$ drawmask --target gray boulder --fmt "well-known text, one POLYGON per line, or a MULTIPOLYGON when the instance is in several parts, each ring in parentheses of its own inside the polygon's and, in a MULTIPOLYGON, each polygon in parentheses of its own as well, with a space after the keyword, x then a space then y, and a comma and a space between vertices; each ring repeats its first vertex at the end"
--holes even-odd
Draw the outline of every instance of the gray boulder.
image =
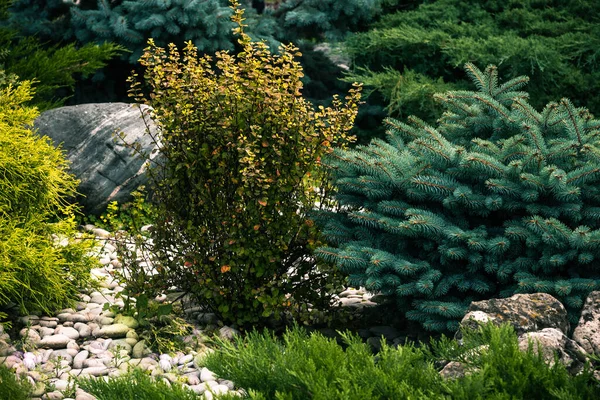
MULTIPOLYGON (((584 367, 586 360, 586 354, 597 353, 600 345, 600 292, 592 292, 586 301, 580 321, 574 331, 572 339, 568 337, 569 327, 566 309, 557 299, 546 293, 519 294, 503 299, 493 299, 471 303, 467 313, 461 322, 461 326, 473 328, 490 321, 497 325, 508 323, 513 326, 518 336, 520 349, 526 351, 530 344, 534 346, 534 351, 541 350, 542 355, 548 364, 553 364, 555 353, 559 361, 573 374, 579 373, 584 367)), ((460 363, 453 362, 446 365, 440 372, 443 377, 456 378, 464 375, 466 370, 460 363)), ((460 332, 455 336, 460 339, 460 332)))
POLYGON ((590 292, 584 304, 580 318, 576 327, 573 333, 573 338, 586 352, 600 356, 600 291, 590 292))
POLYGON ((135 105, 123 103, 104 103, 100 104, 87 104, 57 108, 42 113, 34 123, 39 135, 49 137, 57 147, 60 144, 71 164, 71 171, 80 181, 78 192, 85 197, 78 199, 88 214, 100 214, 110 201, 124 202, 130 200, 130 193, 141 185, 146 184, 148 180, 145 174, 145 160, 138 156, 119 139, 115 137, 115 133, 123 132, 127 143, 138 145, 143 152, 150 154, 154 147, 150 135, 146 134, 147 127, 156 135, 156 127, 147 115, 145 119, 148 125, 141 118, 141 109, 147 114, 150 109, 146 106, 139 107, 135 105))
POLYGON ((547 293, 535 293, 533 294, 516 294, 509 298, 485 300, 471 303, 466 315, 461 322, 461 326, 471 326, 476 327, 479 323, 491 321, 499 325, 506 322, 511 324, 519 336, 527 332, 539 331, 545 328, 554 328, 566 334, 570 331, 566 308, 555 298, 547 293))

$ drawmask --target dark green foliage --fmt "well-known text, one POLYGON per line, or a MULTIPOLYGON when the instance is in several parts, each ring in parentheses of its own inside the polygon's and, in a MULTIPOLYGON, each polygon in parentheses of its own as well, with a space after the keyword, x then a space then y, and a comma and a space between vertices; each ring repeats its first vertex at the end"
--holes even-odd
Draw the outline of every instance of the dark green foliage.
POLYGON ((86 255, 93 243, 89 241, 74 241, 75 230, 74 213, 78 210, 67 202, 75 193, 77 182, 67 171, 67 163, 61 151, 54 148, 47 138, 40 137, 24 126, 30 126, 37 115, 35 109, 23 105, 31 99, 30 83, 26 81, 15 86, 11 84, 0 87, 0 309, 24 313, 36 311, 48 312, 69 306, 76 298, 80 288, 89 282, 89 269, 93 261, 86 255))
POLYGON ((440 110, 429 100, 434 93, 465 88, 469 81, 459 67, 470 61, 479 65, 497 64, 501 75, 509 79, 522 75, 531 76, 529 91, 532 95, 532 104, 536 109, 563 96, 570 98, 578 106, 587 106, 593 114, 600 112, 600 77, 599 58, 600 32, 597 28, 600 21, 600 2, 592 0, 570 2, 549 0, 484 0, 439 0, 424 3, 414 10, 386 14, 366 32, 354 34, 346 42, 347 50, 354 59, 354 71, 346 79, 361 82, 382 94, 388 107, 389 115, 395 118, 415 115, 431 123, 440 116, 440 110))
POLYGON ((325 235, 333 246, 317 251, 326 260, 334 262, 349 278, 351 286, 365 286, 369 291, 380 292, 394 299, 409 319, 419 321, 427 330, 454 330, 472 300, 507 297, 515 293, 547 292, 561 300, 568 310, 571 321, 576 321, 583 301, 589 292, 600 288, 600 247, 596 244, 600 236, 600 121, 594 120, 586 109, 575 108, 567 98, 548 105, 540 113, 527 103, 527 94, 518 90, 528 82, 526 76, 499 83, 497 69, 491 65, 483 72, 468 63, 465 69, 479 90, 449 92, 437 97, 446 111, 437 126, 431 126, 414 117, 406 124, 393 119, 387 119, 387 141, 377 139, 354 150, 338 150, 328 159, 338 190, 339 211, 320 215, 325 235))
MULTIPOLYGON (((78 47, 74 44, 45 46, 34 36, 24 36, 15 29, 7 27, 0 27, 0 68, 8 75, 18 76, 19 79, 31 81, 36 83, 36 96, 30 104, 35 105, 41 110, 61 106, 75 86, 76 78, 88 76, 105 66, 107 61, 122 52, 123 48, 112 44, 105 43, 100 45, 90 44, 78 47)), ((0 0, 0 4, 6 8, 10 2, 6 0, 0 0)), ((5 20, 9 16, 5 14, 0 20, 5 20)))
POLYGON ((336 41, 345 37, 350 31, 354 31, 370 21, 380 12, 381 0, 347 0, 343 1, 331 0, 288 0, 282 2, 273 14, 277 18, 279 25, 283 31, 281 37, 287 40, 296 40, 300 38, 315 39, 325 39, 329 41, 336 41))
POLYGON ((73 32, 67 17, 69 10, 71 1, 57 0, 47 0, 43 1, 33 0, 11 0, 9 20, 7 21, 8 26, 17 31, 24 36, 36 37, 43 42, 51 41, 58 42, 66 41, 72 38, 73 32))
POLYGON ((174 45, 167 51, 151 42, 141 60, 146 69, 144 77, 149 86, 150 96, 144 96, 134 75, 131 93, 137 102, 149 104, 153 110, 151 116, 160 128, 160 138, 155 138, 164 162, 155 163, 150 171, 158 218, 151 233, 161 270, 170 278, 170 284, 190 293, 226 321, 243 325, 280 317, 286 312, 305 311, 319 302, 328 305, 340 281, 327 263, 316 264, 310 254, 320 239, 307 213, 324 199, 328 186, 319 161, 336 144, 345 144, 356 112, 360 89, 351 89, 345 105, 335 98, 332 107, 316 109, 300 95, 302 68, 294 58, 298 50, 291 45, 280 48, 280 55, 273 55, 264 43, 253 42, 242 30, 240 9, 234 15, 243 51, 233 57, 225 52, 217 52, 215 63, 208 57, 198 58, 196 48, 188 42, 182 58, 174 45))
POLYGON ((87 392, 96 397, 97 400, 195 400, 201 398, 190 390, 177 383, 168 384, 164 379, 154 379, 144 372, 136 368, 132 372, 118 377, 112 377, 107 380, 94 378, 78 379, 77 382, 80 387, 87 392))
POLYGON ((132 51, 129 57, 130 63, 135 64, 142 54, 144 46, 149 38, 153 38, 159 46, 166 46, 170 43, 182 45, 184 40, 191 40, 200 51, 211 52, 221 49, 233 49, 233 44, 231 34, 232 24, 230 20, 231 13, 225 0, 190 1, 186 0, 174 0, 124 1, 114 4, 108 0, 98 0, 96 9, 82 9, 74 5, 70 8, 71 22, 77 38, 82 43, 110 41, 121 44, 132 51))
POLYGON ((4 365, 0 363, 0 399, 13 400, 29 400, 30 398, 31 386, 26 378, 21 379, 17 378, 16 374, 4 365))
POLYGON ((289 329, 279 340, 267 332, 251 332, 244 338, 237 338, 232 342, 217 340, 218 350, 205 357, 204 364, 219 377, 232 380, 248 391, 251 399, 374 399, 596 399, 600 394, 600 388, 588 369, 573 378, 559 361, 550 368, 534 346, 523 352, 519 350, 518 339, 512 327, 487 325, 476 331, 464 331, 462 345, 446 338, 431 343, 431 347, 410 345, 394 348, 383 343, 382 349, 376 356, 372 354, 368 345, 361 342, 360 338, 349 333, 341 334, 345 342, 343 348, 333 339, 328 339, 317 333, 308 334, 300 328, 289 329), (434 367, 434 361, 462 361, 470 375, 449 381, 442 378, 434 367))
POLYGON ((432 342, 432 354, 435 359, 461 362, 466 368, 467 376, 448 383, 448 392, 453 399, 594 399, 600 395, 600 387, 587 364, 584 371, 575 377, 571 375, 556 357, 552 366, 548 365, 540 348, 534 343, 530 343, 526 351, 520 351, 517 335, 509 324, 498 327, 488 323, 477 330, 462 329, 463 337, 460 346, 457 341, 445 338, 432 342))
MULTIPOLYGON (((126 93, 122 90, 127 72, 139 65, 138 61, 149 38, 153 38, 157 45, 164 47, 173 42, 181 49, 186 41, 191 39, 201 52, 211 53, 218 50, 239 48, 231 32, 230 11, 227 7, 227 0, 192 1, 188 0, 115 1, 103 0, 83 0, 79 2, 55 0, 44 2, 29 0, 15 0, 11 10, 9 25, 25 36, 35 34, 46 44, 63 46, 65 42, 75 42, 77 47, 88 43, 103 44, 109 41, 119 44, 130 51, 122 54, 122 60, 112 60, 109 66, 89 79, 80 82, 74 98, 71 103, 117 101, 127 101, 126 93)), ((381 0, 309 1, 289 0, 281 3, 277 8, 271 2, 260 14, 251 5, 256 2, 244 0, 246 31, 255 40, 265 40, 272 51, 276 52, 281 43, 296 42, 308 59, 302 61, 305 75, 306 97, 321 104, 334 94, 346 92, 350 85, 337 82, 341 75, 339 69, 328 60, 323 60, 320 52, 311 50, 314 44, 326 39, 340 39, 351 30, 360 29, 380 11, 381 0)))
POLYGON ((327 338, 316 332, 308 335, 301 327, 286 331, 280 341, 266 331, 259 333, 255 331, 247 334, 245 338, 237 338, 232 342, 218 340, 218 350, 207 355, 204 364, 219 377, 232 380, 249 392, 251 398, 262 399, 374 399, 439 399, 442 392, 443 380, 419 348, 407 346, 397 350, 384 344, 376 359, 367 345, 357 336, 347 333, 342 334, 346 348, 341 347, 335 339, 327 338))

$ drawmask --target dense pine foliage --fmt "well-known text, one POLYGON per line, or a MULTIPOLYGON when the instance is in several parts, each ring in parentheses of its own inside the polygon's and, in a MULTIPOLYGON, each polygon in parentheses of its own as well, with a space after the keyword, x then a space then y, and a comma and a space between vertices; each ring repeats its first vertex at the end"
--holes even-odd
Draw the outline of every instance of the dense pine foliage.
POLYGON ((593 113, 600 113, 600 74, 598 51, 600 43, 600 2, 593 0, 572 1, 538 0, 438 0, 425 2, 416 9, 386 14, 367 31, 353 35, 346 42, 346 49, 353 59, 354 70, 347 80, 363 82, 367 88, 377 92, 371 103, 385 105, 390 116, 395 118, 415 115, 431 123, 444 111, 437 107, 431 98, 433 94, 450 90, 460 90, 468 87, 468 79, 460 67, 467 62, 483 65, 496 64, 502 76, 511 79, 525 74, 530 77, 529 91, 532 95, 532 105, 537 108, 562 97, 570 97, 576 106, 585 106, 593 113))
POLYGON ((455 330, 471 301, 521 293, 544 292, 554 295, 564 303, 574 323, 587 294, 600 288, 599 252, 600 224, 600 121, 594 119, 586 109, 576 107, 567 99, 549 104, 539 113, 527 101, 527 94, 518 90, 528 82, 523 76, 500 83, 496 66, 490 66, 483 73, 470 63, 465 70, 477 87, 478 91, 452 91, 437 97, 446 112, 434 127, 412 116, 408 123, 387 119, 387 140, 375 139, 367 146, 359 146, 354 150, 338 150, 328 159, 338 190, 339 211, 321 214, 326 236, 333 245, 318 252, 324 259, 334 262, 349 276, 349 284, 391 296, 409 319, 418 321, 429 330, 455 330))

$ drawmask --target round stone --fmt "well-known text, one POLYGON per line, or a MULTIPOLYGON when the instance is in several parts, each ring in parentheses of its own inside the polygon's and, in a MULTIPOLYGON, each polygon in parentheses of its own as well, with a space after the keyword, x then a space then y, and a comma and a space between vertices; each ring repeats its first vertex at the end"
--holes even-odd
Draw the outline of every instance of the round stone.
POLYGON ((86 360, 89 356, 89 351, 85 350, 84 350, 80 352, 73 358, 73 363, 72 365, 74 369, 82 369, 83 367, 83 361, 86 360))
POLYGON ((19 335, 23 340, 26 343, 33 344, 37 344, 40 342, 41 338, 39 334, 36 330, 29 328, 23 328, 19 333, 19 335))
POLYGON ((97 238, 103 239, 106 239, 110 237, 110 232, 100 228, 94 228, 93 227, 92 232, 97 238))
POLYGON ((41 347, 46 347, 52 349, 64 349, 71 340, 69 337, 63 334, 52 335, 44 336, 39 343, 41 347))
POLYGON ((86 324, 81 322, 78 322, 74 324, 74 328, 78 331, 80 337, 82 338, 86 338, 90 336, 92 331, 90 327, 86 324))
POLYGON ((122 324, 127 326, 130 328, 134 329, 138 327, 139 323, 134 317, 121 315, 117 315, 114 320, 115 325, 116 324, 122 324))
POLYGON ((75 340, 79 339, 80 335, 78 331, 75 328, 69 327, 60 326, 56 328, 55 333, 56 334, 62 334, 68 337, 73 340, 75 340))
POLYGON ((141 340, 133 346, 132 353, 132 357, 135 358, 142 358, 148 354, 150 354, 150 351, 151 350, 147 349, 145 340, 141 340))
POLYGON ((205 367, 204 366, 201 370, 200 374, 200 378, 202 382, 213 381, 215 381, 217 378, 212 371, 205 367))
POLYGON ((109 369, 105 366, 99 366, 95 367, 90 367, 82 369, 81 374, 82 375, 101 376, 108 375, 109 371, 109 369))
POLYGON ((126 337, 127 333, 130 329, 127 325, 121 324, 114 324, 110 325, 106 325, 99 329, 95 335, 104 337, 113 338, 122 338, 126 337))

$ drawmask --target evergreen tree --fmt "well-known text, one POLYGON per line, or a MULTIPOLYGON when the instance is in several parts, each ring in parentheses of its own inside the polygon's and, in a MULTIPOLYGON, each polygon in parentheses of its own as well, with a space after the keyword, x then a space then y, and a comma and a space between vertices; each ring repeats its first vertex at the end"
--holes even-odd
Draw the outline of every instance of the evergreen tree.
POLYGON ((77 38, 81 43, 110 41, 124 45, 132 51, 129 57, 130 63, 135 64, 142 54, 148 39, 153 38, 158 45, 165 46, 172 42, 182 46, 184 40, 191 40, 200 51, 213 52, 219 49, 232 49, 231 30, 233 26, 229 18, 231 14, 225 0, 194 1, 190 0, 170 0, 124 1, 114 4, 108 0, 98 0, 97 8, 85 10, 74 5, 71 9, 72 24, 77 38))
POLYGON ((359 146, 353 150, 338 150, 328 159, 338 191, 339 210, 318 215, 331 246, 319 250, 320 257, 337 264, 352 286, 365 286, 370 292, 379 292, 395 300, 408 319, 420 322, 427 330, 455 330, 471 301, 512 295, 518 293, 546 292, 564 302, 573 323, 589 291, 600 289, 600 123, 585 109, 576 107, 567 99, 548 104, 540 113, 527 102, 528 94, 518 90, 529 80, 520 76, 500 84, 496 67, 490 66, 483 73, 471 64, 466 64, 466 72, 479 91, 453 91, 437 96, 445 111, 437 126, 432 126, 413 116, 406 124, 390 118, 386 120, 387 140, 375 139, 367 146, 359 146))
POLYGON ((279 24, 283 29, 284 34, 281 39, 294 40, 301 38, 324 38, 329 41, 336 41, 345 37, 349 32, 358 30, 380 13, 382 0, 347 0, 343 1, 333 0, 289 0, 281 2, 273 15, 278 18, 279 24))
MULTIPOLYGON (((2 73, 0 77, 0 84, 4 83, 15 82, 17 77, 23 80, 28 80, 36 83, 36 97, 30 101, 29 105, 35 105, 42 110, 62 105, 75 85, 77 77, 90 75, 106 65, 107 61, 120 53, 124 49, 116 45, 107 43, 100 45, 92 44, 76 47, 73 43, 62 46, 57 45, 46 47, 41 44, 37 37, 29 36, 24 36, 10 27, 0 27, 0 69, 2 73)), ((10 15, 7 11, 10 1, 6 0, 0 0, 0 23, 8 20, 10 15)))
MULTIPOLYGON (((346 49, 354 60, 352 73, 347 77, 348 82, 362 81, 368 94, 370 89, 382 97, 368 100, 371 105, 379 104, 386 107, 390 117, 399 118, 415 115, 429 122, 434 122, 442 112, 431 99, 433 94, 453 90, 463 90, 468 87, 468 79, 459 67, 470 61, 479 65, 498 64, 499 73, 508 79, 523 75, 530 76, 529 91, 532 95, 532 105, 537 108, 563 96, 570 98, 577 106, 585 106, 593 113, 600 113, 600 73, 598 51, 600 44, 600 2, 592 0, 570 2, 551 0, 439 0, 424 2, 417 9, 386 14, 367 31, 351 35, 346 42, 346 49)), ((363 134, 373 136, 373 132, 363 134)))

